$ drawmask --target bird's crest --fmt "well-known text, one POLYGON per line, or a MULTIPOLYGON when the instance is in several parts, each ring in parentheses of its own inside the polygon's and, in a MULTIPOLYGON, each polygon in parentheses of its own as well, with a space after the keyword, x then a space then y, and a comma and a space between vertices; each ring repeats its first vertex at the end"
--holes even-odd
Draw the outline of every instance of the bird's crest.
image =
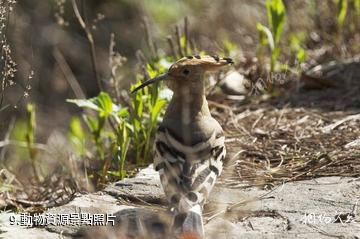
POLYGON ((216 55, 208 56, 210 55, 199 56, 201 55, 194 55, 190 56, 187 56, 180 59, 176 62, 170 67, 169 71, 174 68, 186 66, 202 66, 206 68, 209 67, 223 66, 227 65, 232 64, 234 63, 232 59, 230 58, 224 57, 222 58, 216 55))
POLYGON ((222 58, 215 55, 211 56, 207 55, 202 56, 198 55, 194 55, 192 56, 187 56, 180 59, 170 66, 168 72, 154 78, 145 82, 139 86, 135 88, 132 92, 133 93, 141 89, 150 84, 171 78, 182 77, 186 77, 190 76, 191 68, 199 70, 200 69, 204 71, 212 71, 217 69, 223 66, 230 65, 234 63, 231 58, 223 57, 222 58))

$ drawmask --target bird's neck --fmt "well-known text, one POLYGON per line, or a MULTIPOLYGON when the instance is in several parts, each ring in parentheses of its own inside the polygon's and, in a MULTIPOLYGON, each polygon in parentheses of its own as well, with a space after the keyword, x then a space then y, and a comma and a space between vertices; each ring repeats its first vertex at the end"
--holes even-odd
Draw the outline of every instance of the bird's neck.
POLYGON ((196 135, 202 133, 199 127, 204 119, 209 118, 205 116, 211 116, 205 96, 202 91, 196 94, 188 89, 178 89, 174 94, 167 108, 162 124, 163 127, 167 128, 177 136, 181 141, 187 145, 192 145, 199 141, 199 135, 196 135))
POLYGON ((167 109, 166 116, 172 116, 181 117, 185 123, 190 122, 201 116, 209 116, 210 114, 207 101, 205 96, 205 92, 204 87, 193 87, 183 86, 185 87, 180 87, 175 91, 171 101, 167 109))

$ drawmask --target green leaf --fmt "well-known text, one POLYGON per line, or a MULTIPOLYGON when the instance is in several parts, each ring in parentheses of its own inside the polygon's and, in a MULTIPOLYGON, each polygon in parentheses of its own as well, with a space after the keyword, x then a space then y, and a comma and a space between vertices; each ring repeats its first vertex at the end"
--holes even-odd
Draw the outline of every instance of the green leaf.
POLYGON ((146 70, 150 78, 154 78, 155 77, 159 74, 157 70, 156 70, 149 64, 146 65, 146 70))
MULTIPOLYGON (((11 132, 10 139, 17 141, 25 142, 27 139, 26 140, 27 129, 27 125, 26 120, 16 120, 14 127, 11 132)), ((28 159, 28 149, 26 148, 19 147, 15 147, 14 150, 16 157, 22 158, 24 159, 28 159)))
MULTIPOLYGON (((123 138, 125 138, 120 145, 122 150, 127 148, 131 139, 132 144, 131 146, 132 150, 135 154, 135 162, 141 164, 145 162, 150 158, 151 144, 152 139, 159 115, 162 111, 163 107, 167 101, 163 99, 159 98, 160 84, 155 83, 132 94, 131 95, 131 105, 130 116, 126 119, 128 123, 124 124, 126 131, 122 131, 120 132, 123 138)), ((161 58, 159 61, 154 61, 146 65, 147 74, 152 78, 157 76, 164 71, 164 67, 168 68, 169 62, 161 58)), ((131 90, 140 85, 142 77, 138 76, 138 81, 129 88, 131 90)), ((125 155, 121 157, 122 159, 125 155)))
POLYGON ((277 70, 277 60, 280 54, 280 48, 275 47, 272 51, 271 54, 271 64, 270 68, 271 72, 273 72, 277 70))
POLYGON ((36 124, 35 113, 35 107, 33 104, 29 103, 26 108, 27 114, 27 128, 26 139, 30 145, 34 143, 34 141, 35 135, 34 137, 36 124))
POLYGON ((99 126, 99 124, 96 118, 94 118, 91 116, 84 115, 83 117, 85 122, 87 125, 91 133, 93 133, 97 131, 99 126))
POLYGON ((302 45, 304 45, 305 38, 305 34, 303 32, 299 32, 295 34, 294 33, 289 35, 290 47, 291 51, 295 54, 297 62, 300 63, 304 62, 306 58, 306 53, 302 45))
POLYGON ((77 117, 73 117, 70 122, 69 139, 72 143, 75 151, 80 155, 84 155, 85 153, 85 145, 86 137, 82 127, 80 119, 77 117))
POLYGON ((273 34, 274 42, 276 44, 278 44, 280 40, 281 34, 283 30, 283 26, 285 21, 285 7, 282 1, 283 0, 266 0, 266 4, 268 19, 271 30, 273 34))
POLYGON ((156 122, 159 115, 167 102, 165 101, 167 100, 157 100, 152 110, 151 115, 151 120, 152 122, 156 122))
POLYGON ((73 117, 70 122, 70 132, 72 136, 82 141, 83 140, 85 139, 85 135, 83 129, 81 125, 81 122, 79 118, 77 117, 73 117))
POLYGON ((66 102, 72 103, 77 105, 78 107, 83 108, 87 108, 92 109, 98 111, 100 111, 101 110, 99 106, 94 103, 92 99, 67 99, 66 102))
POLYGON ((233 52, 236 51, 237 47, 236 44, 235 44, 226 38, 225 38, 222 43, 224 48, 225 53, 227 54, 225 55, 229 55, 233 52))
POLYGON ((17 141, 25 141, 26 139, 27 124, 25 120, 17 120, 13 129, 11 133, 10 138, 17 141))
POLYGON ((299 49, 296 55, 296 58, 299 63, 303 63, 305 61, 306 57, 306 53, 304 49, 302 48, 300 49, 299 49))
POLYGON ((270 49, 270 50, 274 49, 274 41, 273 36, 270 30, 265 26, 260 23, 257 23, 256 26, 257 30, 259 34, 259 38, 260 44, 264 46, 269 45, 270 49))
POLYGON ((343 25, 344 24, 347 13, 348 5, 348 0, 338 0, 337 7, 338 11, 337 12, 337 23, 339 28, 341 28, 343 25))
POLYGON ((108 174, 112 176, 114 176, 120 178, 120 174, 122 174, 118 171, 107 171, 108 174))
POLYGON ((106 93, 104 92, 100 92, 100 94, 96 97, 89 99, 67 99, 66 101, 70 103, 76 104, 78 106, 82 108, 88 108, 96 111, 99 112, 99 113, 101 117, 107 117, 114 112, 118 111, 121 108, 113 104, 113 103, 110 96, 106 93))
POLYGON ((121 118, 125 118, 129 116, 129 112, 127 108, 121 108, 118 112, 117 110, 117 115, 121 118))
POLYGON ((141 89, 134 94, 132 96, 132 106, 135 111, 135 114, 138 119, 140 119, 142 117, 143 111, 143 94, 141 89))
POLYGON ((100 94, 96 97, 93 99, 95 100, 94 103, 101 109, 100 112, 100 116, 105 117, 105 118, 109 116, 112 113, 113 109, 113 104, 111 98, 108 94, 104 92, 100 92, 100 94))
POLYGON ((149 98, 150 96, 150 102, 148 102, 152 105, 150 106, 154 106, 155 105, 158 98, 159 90, 159 82, 156 82, 156 83, 152 85, 149 89, 150 93, 149 98))
POLYGON ((360 16, 360 0, 353 0, 353 6, 355 10, 356 15, 360 16))

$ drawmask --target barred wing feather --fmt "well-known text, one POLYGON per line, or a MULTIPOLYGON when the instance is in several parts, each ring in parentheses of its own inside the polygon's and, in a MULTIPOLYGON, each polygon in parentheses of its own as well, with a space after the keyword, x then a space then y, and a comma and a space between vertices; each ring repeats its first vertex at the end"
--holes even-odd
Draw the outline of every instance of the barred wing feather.
POLYGON ((161 128, 157 133, 155 141, 155 152, 154 165, 156 170, 159 171, 161 182, 166 196, 172 207, 177 209, 180 212, 186 212, 196 205, 203 205, 207 198, 215 183, 217 176, 219 176, 222 170, 223 160, 225 158, 226 150, 224 144, 224 135, 218 135, 214 132, 208 140, 191 146, 185 145, 172 135, 166 128, 161 128))

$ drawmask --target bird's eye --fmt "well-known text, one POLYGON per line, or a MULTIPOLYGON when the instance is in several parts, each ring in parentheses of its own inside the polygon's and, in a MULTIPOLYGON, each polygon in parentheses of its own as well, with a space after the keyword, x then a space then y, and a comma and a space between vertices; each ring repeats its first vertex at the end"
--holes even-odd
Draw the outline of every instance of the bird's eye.
POLYGON ((184 69, 182 73, 185 75, 187 75, 191 72, 187 69, 184 69))

